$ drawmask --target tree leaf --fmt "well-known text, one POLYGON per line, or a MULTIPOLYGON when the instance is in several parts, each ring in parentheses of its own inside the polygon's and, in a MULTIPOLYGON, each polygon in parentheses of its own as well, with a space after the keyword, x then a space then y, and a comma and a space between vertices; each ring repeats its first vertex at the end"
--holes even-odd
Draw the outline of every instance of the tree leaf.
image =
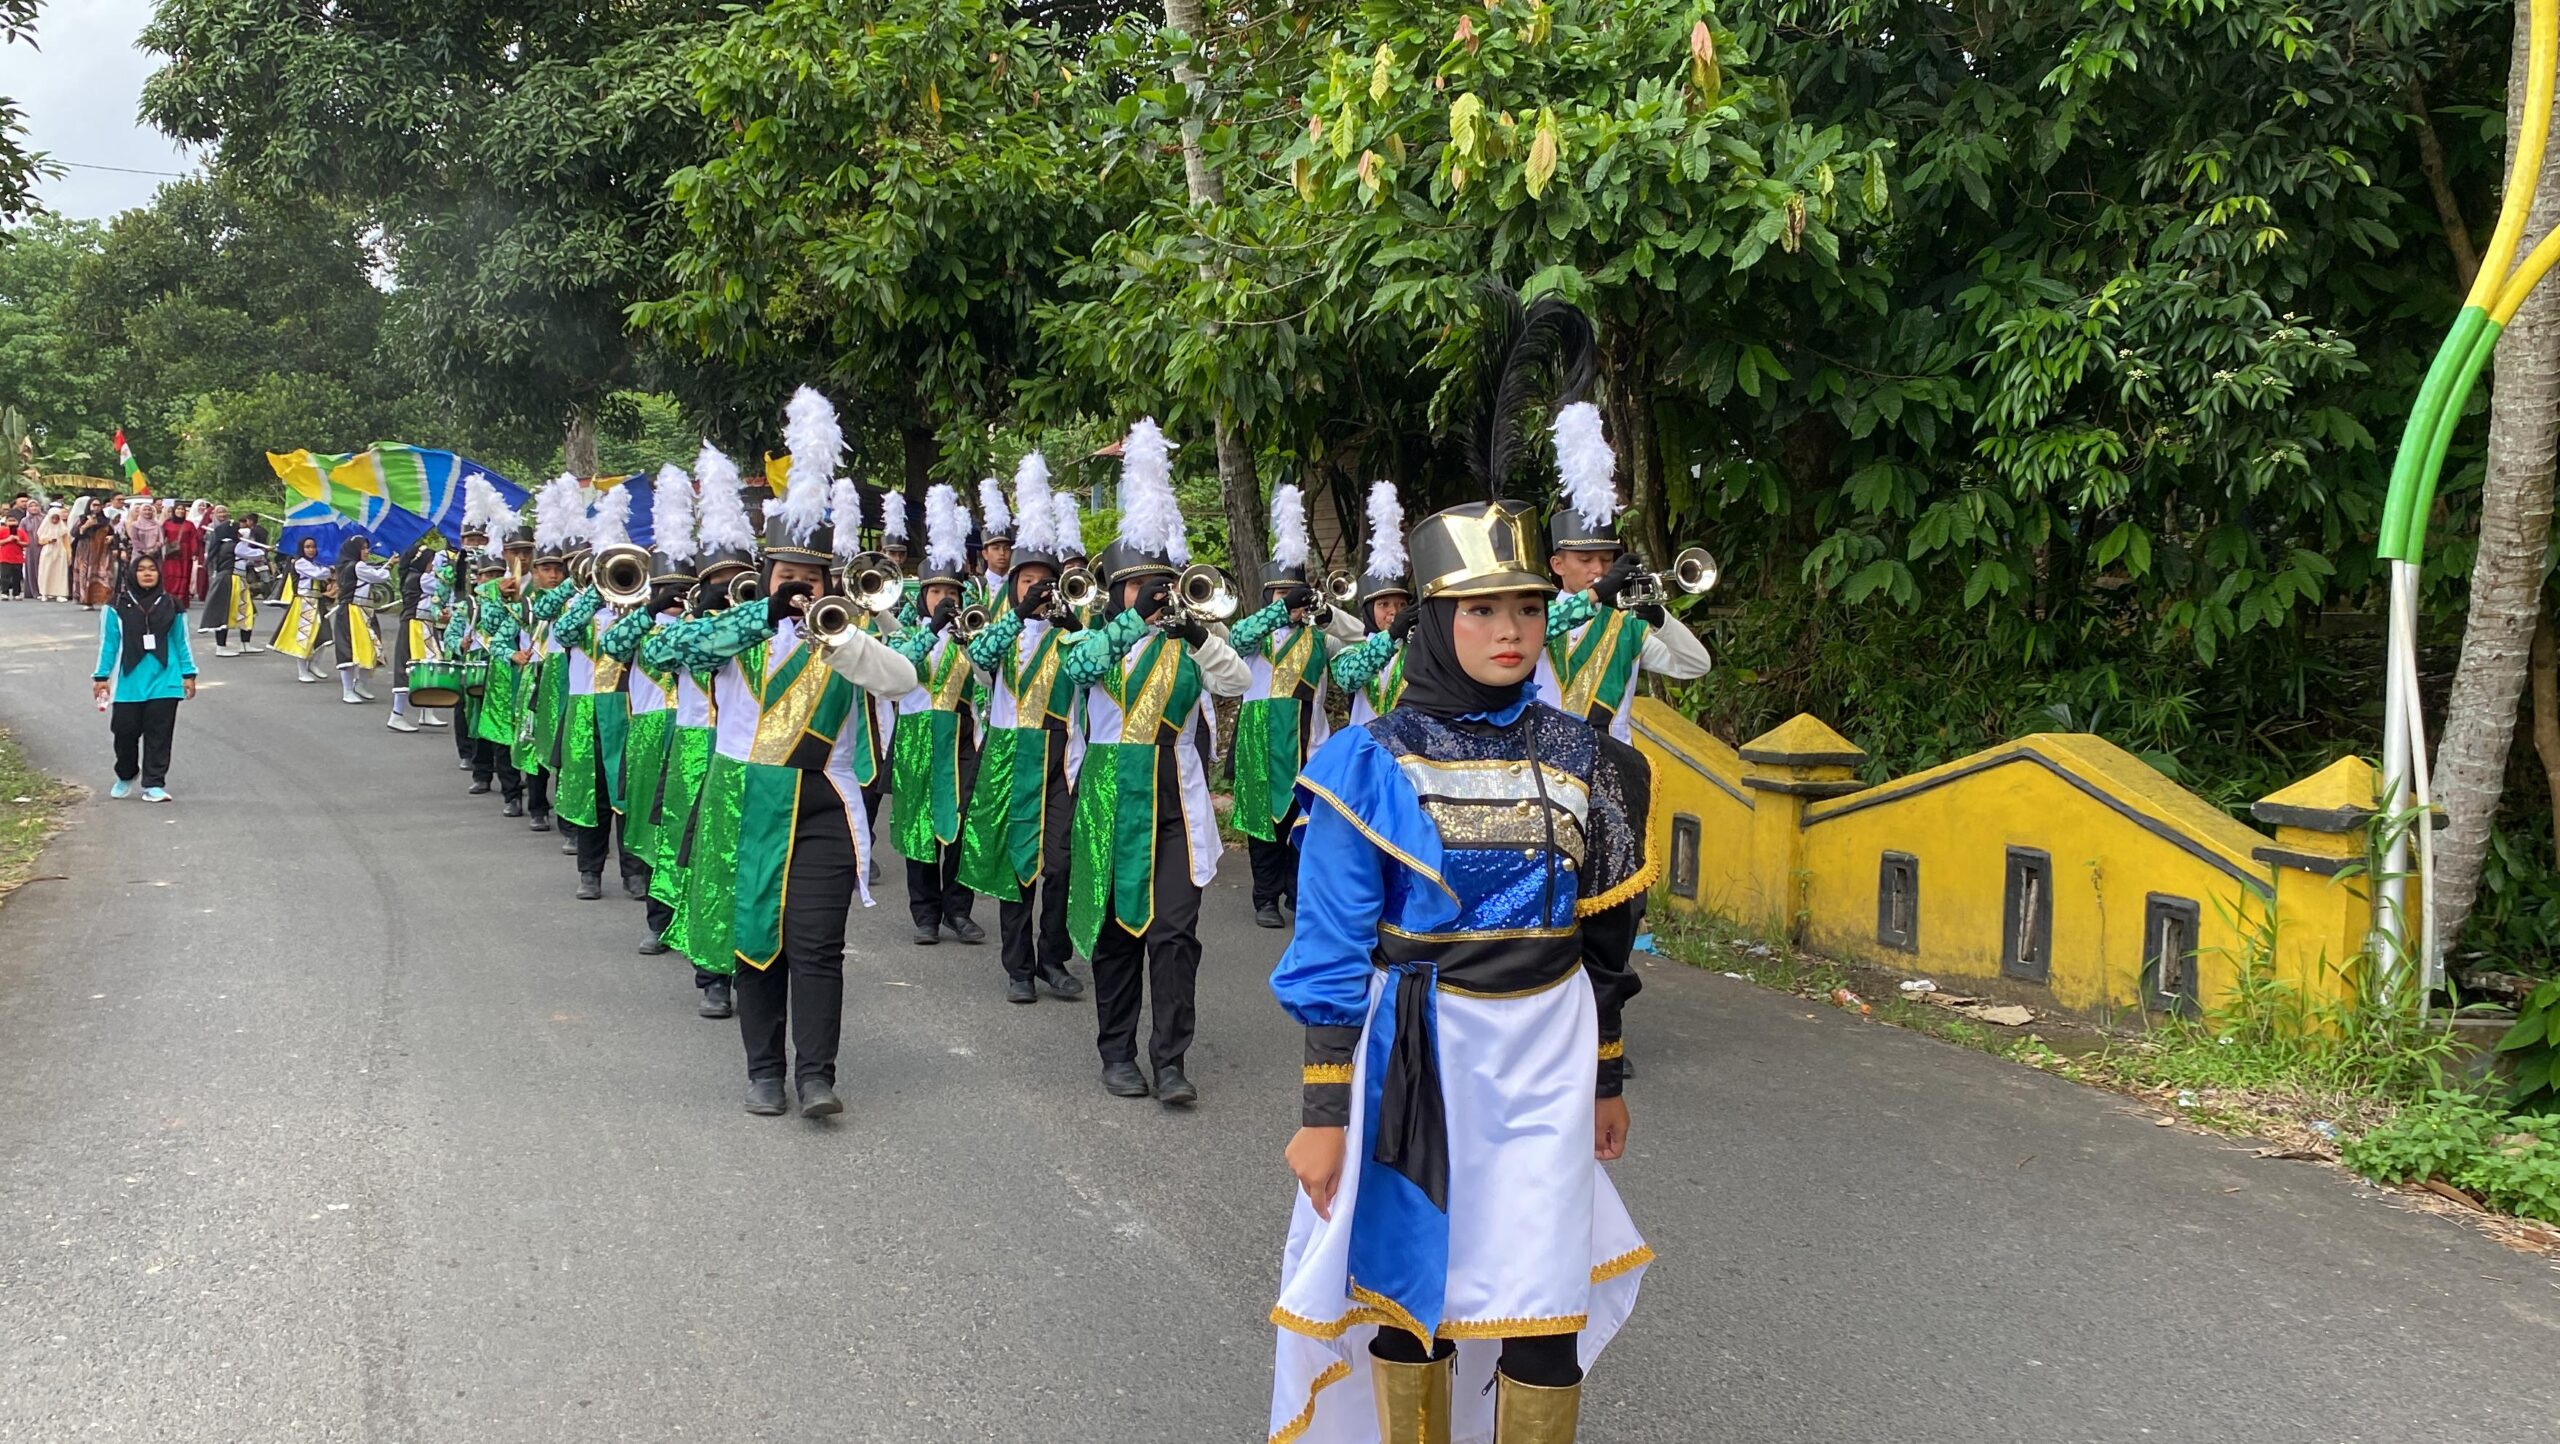
POLYGON ((1532 199, 1541 198, 1556 172, 1561 159, 1561 145, 1554 113, 1551 109, 1542 108, 1524 168, 1524 185, 1532 199))

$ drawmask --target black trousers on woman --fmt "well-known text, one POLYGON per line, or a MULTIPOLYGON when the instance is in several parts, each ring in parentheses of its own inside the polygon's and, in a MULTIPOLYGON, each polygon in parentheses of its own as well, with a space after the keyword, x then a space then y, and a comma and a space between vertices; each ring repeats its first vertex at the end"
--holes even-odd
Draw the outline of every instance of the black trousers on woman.
POLYGON ((139 781, 143 788, 164 788, 171 759, 175 724, 180 698, 163 698, 144 701, 114 703, 110 720, 115 752, 115 774, 122 781, 139 781))
POLYGON ((1024 887, 1018 901, 999 903, 1003 968, 1011 979, 1028 981, 1045 971, 1064 969, 1073 953, 1067 922, 1072 841, 1071 828, 1073 806, 1065 776, 1065 735, 1061 726, 1048 736, 1041 872, 1034 882, 1024 887))
POLYGON ((842 1018, 844 948, 850 909, 855 898, 858 865, 843 801, 826 772, 813 769, 802 772, 781 920, 782 954, 763 970, 741 964, 736 973, 734 996, 750 1081, 791 1077, 834 1084, 842 1018), (784 1051, 787 1027, 791 1057, 784 1051))
POLYGON ((1192 879, 1189 835, 1182 809, 1173 749, 1164 746, 1159 752, 1152 919, 1143 936, 1131 934, 1114 917, 1103 920, 1091 958, 1098 1015, 1098 1052, 1105 1065, 1134 1060, 1136 1033, 1143 995, 1153 995, 1150 1061, 1156 1069, 1181 1065, 1194 1036, 1196 980, 1202 950, 1197 931, 1202 892, 1192 879))

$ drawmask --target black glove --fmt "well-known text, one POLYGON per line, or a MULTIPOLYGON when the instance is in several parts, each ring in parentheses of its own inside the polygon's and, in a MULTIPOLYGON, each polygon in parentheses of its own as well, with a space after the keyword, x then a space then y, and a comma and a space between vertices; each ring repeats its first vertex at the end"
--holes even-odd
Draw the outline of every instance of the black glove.
POLYGON ((1312 587, 1302 583, 1286 589, 1281 599, 1287 613, 1294 617, 1302 615, 1314 606, 1317 600, 1317 595, 1312 587))
POLYGON ((1172 588, 1170 580, 1162 578, 1153 578, 1141 583, 1133 608, 1142 620, 1152 623, 1169 605, 1172 588))
POLYGON ((1408 604, 1398 614, 1388 628, 1389 634, 1398 644, 1404 643, 1420 619, 1420 609, 1418 605, 1408 604))
POLYGON ((1196 647, 1208 639, 1209 633, 1204 623, 1197 616, 1185 613, 1163 629, 1166 636, 1196 647))
POLYGON ((1050 609, 1055 596, 1055 582, 1043 580, 1026 589, 1017 610, 1025 618, 1037 618, 1050 609))
POLYGON ((956 598, 945 597, 933 610, 929 623, 932 630, 938 632, 946 630, 957 616, 960 610, 960 604, 956 598))
POLYGON ((1644 571, 1641 560, 1631 553, 1622 555, 1592 587, 1593 598, 1601 605, 1614 607, 1620 594, 1644 571))
POLYGON ((695 616, 709 615, 726 610, 731 605, 726 585, 715 586, 707 581, 696 585, 691 591, 688 602, 688 611, 695 616))
POLYGON ((768 624, 778 626, 781 621, 798 615, 798 604, 813 596, 816 590, 805 582, 790 582, 777 587, 765 598, 768 624))
POLYGON ((1643 621, 1650 627, 1660 629, 1668 619, 1667 609, 1662 604, 1650 604, 1633 608, 1633 615, 1643 621))

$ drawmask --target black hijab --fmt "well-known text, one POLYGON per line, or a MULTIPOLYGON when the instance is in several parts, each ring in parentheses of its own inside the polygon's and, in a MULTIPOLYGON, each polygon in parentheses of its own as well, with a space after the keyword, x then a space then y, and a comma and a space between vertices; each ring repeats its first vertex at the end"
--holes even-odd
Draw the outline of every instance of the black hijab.
POLYGON ((1437 598, 1412 604, 1417 616, 1406 638, 1402 691, 1397 704, 1445 720, 1478 713, 1497 713, 1519 701, 1534 678, 1510 685, 1489 685, 1476 680, 1465 671, 1454 644, 1454 624, 1460 602, 1450 598, 1437 598))
POLYGON ((144 637, 155 637, 152 655, 168 656, 167 638, 179 615, 176 599, 155 581, 146 589, 136 578, 137 567, 129 562, 124 570, 112 605, 118 617, 121 640, 121 671, 131 673, 146 654, 144 637))

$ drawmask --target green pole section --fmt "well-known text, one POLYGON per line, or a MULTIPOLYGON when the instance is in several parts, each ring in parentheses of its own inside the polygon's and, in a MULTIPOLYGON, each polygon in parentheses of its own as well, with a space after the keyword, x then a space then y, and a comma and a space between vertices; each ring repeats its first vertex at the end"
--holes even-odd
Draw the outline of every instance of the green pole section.
POLYGON ((2503 328, 2486 318, 2475 330, 2470 350, 2457 374, 2438 423, 2425 465, 2419 476, 2419 487, 2404 519, 2404 552, 2400 559, 2414 563, 2421 560, 2429 517, 2450 441, 2478 378, 2489 359, 2503 328))
POLYGON ((2445 401, 2456 388, 2456 377, 2469 355, 2474 336, 2487 324, 2487 312, 2480 307, 2465 307, 2458 315, 2430 367, 2408 421, 2395 460, 2380 531, 2378 554, 2385 560, 2415 560, 2416 549, 2409 544, 2413 507, 2422 492, 2432 494, 2432 483, 2421 475, 2432 457, 2439 466, 2443 452, 2437 437, 2451 430, 2445 401))

